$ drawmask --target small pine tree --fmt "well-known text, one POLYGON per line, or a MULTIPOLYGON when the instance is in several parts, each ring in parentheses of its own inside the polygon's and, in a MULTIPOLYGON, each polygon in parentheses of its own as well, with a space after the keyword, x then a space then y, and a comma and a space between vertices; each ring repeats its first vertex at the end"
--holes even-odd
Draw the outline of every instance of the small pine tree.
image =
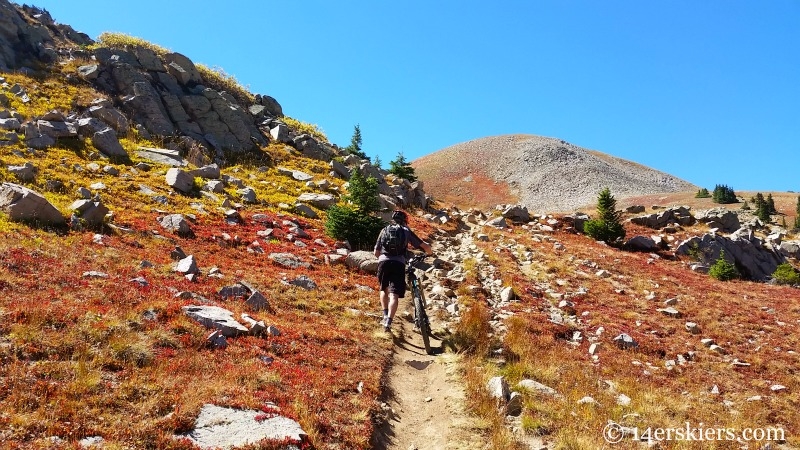
POLYGON ((734 264, 727 261, 724 256, 724 249, 720 253, 719 257, 709 269, 709 275, 714 278, 721 281, 726 281, 738 278, 739 274, 734 264))
POLYGON ((769 207, 767 201, 762 194, 758 192, 755 198, 755 214, 762 222, 766 224, 770 223, 770 216, 769 207))
POLYGON ((772 273, 772 278, 779 284, 784 284, 793 285, 800 284, 800 275, 797 270, 795 270, 791 264, 787 263, 783 263, 778 266, 773 274, 772 273))
POLYGON ((695 196, 695 198, 710 198, 711 196, 710 192, 706 188, 703 188, 699 189, 695 196))
POLYGON ((788 227, 785 216, 781 216, 781 227, 785 229, 789 228, 788 227))
POLYGON ((378 192, 378 181, 373 177, 364 177, 358 169, 354 168, 351 173, 349 181, 348 193, 344 198, 344 200, 354 205, 355 209, 366 215, 376 212, 380 209, 380 202, 378 192))
POLYGON ((766 204, 768 213, 772 215, 778 214, 776 209, 774 200, 771 194, 772 193, 769 193, 766 199, 766 204))
POLYGON ((382 219, 372 214, 380 209, 377 180, 372 177, 364 177, 358 169, 354 169, 349 180, 348 195, 344 196, 344 200, 349 204, 342 206, 336 205, 328 209, 325 225, 326 234, 338 240, 347 240, 354 249, 371 249, 385 223, 382 219))
POLYGON ((798 198, 796 210, 796 214, 794 226, 795 229, 800 229, 800 196, 798 196, 798 198))
POLYGON ((381 168, 382 162, 379 156, 377 155, 376 154, 373 158, 372 165, 377 168, 381 168))
POLYGON ((712 200, 714 203, 727 204, 732 203, 736 203, 738 200, 733 189, 726 185, 720 185, 716 185, 712 195, 712 200))
POLYGON ((400 151, 397 156, 395 160, 389 162, 390 166, 389 172, 399 177, 399 178, 403 178, 411 182, 413 182, 417 180, 414 169, 408 161, 406 160, 402 151, 400 151))
POLYGON ((350 145, 345 148, 350 154, 354 154, 362 159, 367 159, 367 155, 363 152, 361 147, 362 143, 362 138, 359 124, 354 125, 354 130, 350 145))
POLYGON ((609 243, 625 237, 625 231, 621 221, 621 212, 616 210, 616 201, 611 193, 609 188, 604 188, 598 195, 597 209, 598 217, 599 218, 587 221, 584 225, 584 230, 586 234, 595 239, 609 243))
POLYGON ((751 208, 746 199, 741 207, 742 210, 751 210, 751 208))

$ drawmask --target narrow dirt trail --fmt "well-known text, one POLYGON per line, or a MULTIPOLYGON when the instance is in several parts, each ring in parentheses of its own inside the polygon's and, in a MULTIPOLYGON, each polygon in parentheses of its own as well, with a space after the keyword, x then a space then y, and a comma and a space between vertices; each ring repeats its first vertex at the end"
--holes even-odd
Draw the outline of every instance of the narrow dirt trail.
POLYGON ((486 449, 485 439, 480 434, 473 419, 468 416, 464 407, 464 393, 458 369, 458 356, 451 353, 442 353, 438 347, 441 343, 435 338, 430 341, 437 351, 434 356, 426 355, 420 334, 413 332, 413 324, 402 318, 396 322, 392 331, 394 346, 393 360, 384 397, 386 418, 373 437, 373 448, 392 450, 486 449))

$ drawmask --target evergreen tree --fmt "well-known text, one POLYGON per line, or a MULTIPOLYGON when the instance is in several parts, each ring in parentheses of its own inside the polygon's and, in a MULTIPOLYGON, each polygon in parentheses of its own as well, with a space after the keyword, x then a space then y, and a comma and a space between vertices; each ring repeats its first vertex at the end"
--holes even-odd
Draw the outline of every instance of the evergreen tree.
POLYGON ((354 154, 362 159, 367 159, 366 154, 362 150, 361 146, 362 144, 362 140, 360 128, 359 124, 354 125, 354 130, 350 145, 345 148, 350 154, 354 154))
POLYGON ((403 178, 411 182, 413 182, 417 180, 414 169, 408 161, 406 160, 402 151, 400 151, 397 156, 395 160, 389 162, 390 166, 389 172, 399 177, 399 178, 403 178))
POLYGON ((746 199, 741 207, 742 210, 751 210, 751 208, 746 199))
POLYGON ((358 169, 354 169, 349 180, 348 195, 343 197, 347 204, 342 206, 336 205, 328 209, 325 225, 326 234, 338 240, 347 240, 354 249, 370 250, 375 243, 381 230, 385 225, 384 221, 373 214, 381 208, 378 193, 378 181, 373 177, 364 177, 358 169))
POLYGON ((738 200, 733 189, 726 185, 720 185, 716 185, 712 195, 712 200, 714 203, 727 204, 732 203, 736 203, 738 200))
POLYGON ((798 196, 798 198, 796 210, 796 214, 794 228, 796 229, 800 229, 800 196, 798 196))
POLYGON ((699 189, 695 196, 695 198, 710 198, 711 196, 710 192, 706 188, 703 188, 699 189))
POLYGON ((609 243, 625 237, 625 231, 621 221, 621 212, 616 210, 616 201, 611 193, 609 188, 605 188, 599 193, 597 207, 598 218, 587 221, 584 225, 584 230, 586 234, 595 239, 604 241, 609 243))
POLYGON ((770 223, 770 213, 768 203, 764 198, 764 197, 760 192, 756 194, 755 201, 755 214, 762 222, 766 224, 770 223))
POLYGON ((712 277, 721 281, 726 281, 737 278, 740 276, 734 264, 727 261, 724 256, 725 254, 723 249, 720 253, 719 257, 709 269, 709 275, 712 277))
POLYGON ((777 211, 775 205, 774 200, 771 194, 772 193, 769 193, 766 199, 766 205, 768 213, 772 215, 777 214, 777 211))
POLYGON ((376 212, 380 209, 380 203, 378 191, 378 181, 373 177, 364 177, 358 169, 354 168, 351 173, 349 181, 348 194, 344 196, 344 200, 354 205, 355 209, 365 214, 370 214, 376 212))
POLYGON ((379 156, 377 155, 376 154, 373 158, 372 164, 374 167, 381 168, 382 162, 379 156))

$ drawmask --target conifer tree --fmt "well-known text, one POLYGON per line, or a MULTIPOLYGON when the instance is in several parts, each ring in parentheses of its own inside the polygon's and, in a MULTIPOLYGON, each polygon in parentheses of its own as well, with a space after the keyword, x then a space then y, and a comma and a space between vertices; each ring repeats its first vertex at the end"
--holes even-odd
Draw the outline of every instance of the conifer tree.
POLYGON ((794 226, 795 229, 800 229, 800 196, 798 196, 798 198, 796 210, 796 214, 794 226))
POLYGON ((345 148, 348 152, 357 156, 363 159, 367 159, 367 155, 363 152, 361 147, 362 143, 362 138, 359 124, 354 125, 354 130, 350 145, 345 148))
POLYGON ((695 196, 695 198, 709 198, 711 197, 711 193, 706 188, 703 188, 699 189, 695 196))
POLYGON ((763 195, 760 192, 756 194, 755 201, 755 214, 762 222, 766 224, 770 223, 770 213, 768 204, 763 195))
POLYGON ((408 161, 406 160, 402 151, 400 151, 397 156, 395 160, 389 162, 390 166, 389 172, 399 177, 399 178, 403 178, 411 182, 413 182, 417 180, 414 169, 408 161))
POLYGON ((772 215, 777 214, 777 211, 775 205, 774 200, 771 194, 772 193, 769 193, 766 199, 766 205, 768 213, 772 215))
POLYGON ((361 249, 370 250, 375 243, 381 230, 385 224, 381 218, 374 215, 380 208, 380 203, 378 193, 378 181, 372 177, 364 177, 358 169, 354 169, 349 180, 348 194, 342 198, 348 203, 342 206, 335 205, 328 209, 325 225, 326 234, 338 240, 347 240, 353 249, 361 249))
POLYGON ((597 209, 598 217, 599 218, 587 221, 584 225, 584 229, 585 233, 594 239, 604 241, 608 243, 624 238, 625 232, 621 222, 621 212, 616 210, 616 201, 611 193, 609 188, 604 188, 598 195, 597 209))

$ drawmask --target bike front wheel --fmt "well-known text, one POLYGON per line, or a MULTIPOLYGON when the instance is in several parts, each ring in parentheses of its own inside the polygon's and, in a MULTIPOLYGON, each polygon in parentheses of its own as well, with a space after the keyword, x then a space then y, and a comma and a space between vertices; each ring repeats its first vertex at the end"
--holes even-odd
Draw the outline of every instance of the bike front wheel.
POLYGON ((427 315, 424 309, 422 297, 414 295, 414 306, 416 323, 422 337, 426 353, 430 355, 432 351, 430 344, 430 326, 427 315))

